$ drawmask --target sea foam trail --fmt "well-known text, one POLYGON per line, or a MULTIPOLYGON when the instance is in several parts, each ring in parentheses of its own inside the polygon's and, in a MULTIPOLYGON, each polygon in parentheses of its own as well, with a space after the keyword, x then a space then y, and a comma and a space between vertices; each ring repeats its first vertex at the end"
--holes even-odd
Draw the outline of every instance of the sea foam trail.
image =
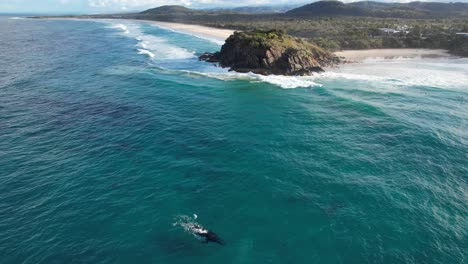
POLYGON ((144 33, 140 25, 135 23, 119 23, 117 24, 112 24, 109 28, 117 29, 125 36, 133 38, 138 41, 136 50, 139 54, 143 54, 153 59, 158 60, 181 59, 193 58, 195 57, 194 53, 187 50, 170 44, 164 39, 159 37, 144 33))
POLYGON ((195 75, 207 77, 225 81, 229 81, 242 80, 249 81, 254 83, 263 82, 272 84, 280 87, 284 89, 302 88, 317 87, 321 87, 322 85, 316 82, 315 83, 316 76, 288 76, 272 75, 266 76, 258 74, 252 73, 245 73, 229 72, 226 68, 221 70, 210 72, 204 72, 183 70, 179 71, 188 75, 195 75))

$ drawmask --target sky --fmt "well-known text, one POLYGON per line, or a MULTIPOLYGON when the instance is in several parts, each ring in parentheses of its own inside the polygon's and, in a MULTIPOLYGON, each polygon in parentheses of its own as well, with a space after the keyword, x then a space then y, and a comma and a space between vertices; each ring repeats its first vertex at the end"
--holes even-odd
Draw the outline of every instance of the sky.
MULTIPOLYGON (((107 13, 139 11, 163 5, 181 5, 194 8, 227 7, 252 5, 285 4, 303 4, 315 1, 313 0, 0 0, 0 13, 56 13, 60 14, 75 13, 107 13)), ((468 0, 433 0, 431 1, 449 2, 453 1, 462 2, 468 2, 468 0)), ((397 1, 387 0, 387 2, 407 2, 411 0, 403 0, 397 1)), ((354 0, 347 0, 344 2, 349 2, 354 0)))

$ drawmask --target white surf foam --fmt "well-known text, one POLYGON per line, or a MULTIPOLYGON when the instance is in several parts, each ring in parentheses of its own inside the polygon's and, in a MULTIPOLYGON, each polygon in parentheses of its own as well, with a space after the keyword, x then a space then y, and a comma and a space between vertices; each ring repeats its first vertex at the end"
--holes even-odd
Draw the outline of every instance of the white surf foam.
POLYGON ((126 25, 122 24, 114 24, 112 25, 108 28, 117 29, 121 30, 124 34, 128 34, 130 33, 126 25))
POLYGON ((168 43, 162 38, 151 35, 142 34, 140 30, 140 33, 135 39, 139 40, 138 47, 148 50, 155 54, 156 59, 186 59, 195 57, 194 53, 187 50, 183 48, 172 45, 168 43))
POLYGON ((158 60, 183 59, 192 58, 195 57, 194 53, 187 50, 186 49, 169 44, 165 39, 152 35, 144 33, 141 27, 141 24, 133 23, 120 23, 116 24, 113 24, 109 27, 120 30, 125 36, 133 38, 138 41, 136 50, 139 54, 143 54, 153 59, 158 60))
POLYGON ((319 87, 322 85, 314 81, 318 75, 310 76, 288 76, 272 75, 266 76, 258 74, 250 73, 244 73, 230 72, 226 69, 215 68, 217 69, 209 72, 204 72, 184 70, 179 70, 179 72, 189 75, 203 76, 220 80, 227 81, 243 80, 248 81, 255 83, 263 82, 272 84, 280 87, 284 89, 301 88, 319 87))
MULTIPOLYGON (((177 70, 163 69, 174 74, 180 73, 192 76, 202 76, 226 81, 243 80, 251 82, 263 82, 272 84, 285 89, 318 87, 325 86, 350 89, 355 89, 383 93, 413 93, 406 88, 413 86, 426 86, 444 89, 468 89, 468 73, 462 63, 458 61, 439 61, 433 62, 424 60, 415 65, 413 62, 399 62, 392 66, 385 64, 366 63, 358 64, 345 65, 337 69, 329 69, 323 73, 315 74, 311 76, 283 76, 273 75, 267 76, 250 73, 244 73, 230 72, 226 69, 215 67, 209 64, 199 70, 177 70), (445 68, 437 67, 432 64, 439 64, 445 68), (336 84, 329 85, 332 81, 336 84)), ((467 64, 468 69, 468 60, 466 60, 467 64)))
POLYGON ((195 213, 193 217, 192 217, 185 215, 178 215, 174 217, 174 221, 173 226, 178 226, 182 227, 184 231, 192 235, 196 238, 198 239, 202 239, 198 234, 205 233, 209 232, 208 231, 198 223, 195 221, 198 217, 195 213))
POLYGON ((263 82, 267 82, 282 87, 280 88, 289 89, 298 88, 317 87, 321 87, 322 85, 316 82, 315 81, 319 75, 320 74, 315 74, 317 75, 309 76, 287 76, 271 75, 267 76, 259 75, 255 75, 259 80, 263 82))
POLYGON ((324 79, 343 79, 347 80, 364 81, 375 81, 382 82, 392 80, 394 80, 389 78, 364 74, 354 73, 344 73, 332 71, 327 71, 318 76, 324 79))
POLYGON ((26 18, 23 17, 11 17, 8 19, 17 20, 21 20, 26 18))
POLYGON ((156 55, 151 52, 147 50, 143 49, 138 49, 140 55, 141 54, 145 54, 149 57, 152 58, 156 57, 154 56, 156 55))
POLYGON ((319 87, 324 85, 331 81, 336 81, 341 82, 346 85, 354 82, 353 89, 360 89, 377 91, 382 92, 405 92, 407 87, 416 86, 426 86, 444 89, 468 89, 468 59, 436 59, 432 60, 426 59, 418 59, 420 60, 400 61, 393 61, 390 63, 366 63, 345 65, 337 69, 328 69, 326 72, 309 76, 278 76, 274 75, 266 76, 249 73, 248 74, 230 73, 205 73, 206 76, 227 80, 238 79, 249 79, 252 81, 259 81, 273 84, 285 89, 315 87, 319 87))
POLYGON ((397 86, 426 86, 451 89, 468 89, 468 59, 443 58, 437 59, 430 59, 420 58, 418 59, 411 59, 393 60, 377 61, 373 60, 364 62, 359 64, 349 64, 325 73, 321 76, 331 79, 344 79, 378 83, 397 86))

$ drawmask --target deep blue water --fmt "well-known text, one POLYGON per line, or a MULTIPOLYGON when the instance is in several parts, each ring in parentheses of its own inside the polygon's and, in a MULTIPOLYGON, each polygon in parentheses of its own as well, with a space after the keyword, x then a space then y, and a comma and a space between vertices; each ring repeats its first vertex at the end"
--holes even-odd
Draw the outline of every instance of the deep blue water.
POLYGON ((6 263, 393 263, 466 263, 468 238, 468 59, 423 59, 373 60, 332 70, 321 76, 305 77, 263 77, 250 74, 234 74, 197 60, 195 55, 219 49, 219 42, 167 30, 143 23, 118 21, 37 20, 0 18, 0 263, 6 263), (198 215, 197 222, 214 231, 226 241, 226 246, 201 243, 176 224, 181 215, 198 215))

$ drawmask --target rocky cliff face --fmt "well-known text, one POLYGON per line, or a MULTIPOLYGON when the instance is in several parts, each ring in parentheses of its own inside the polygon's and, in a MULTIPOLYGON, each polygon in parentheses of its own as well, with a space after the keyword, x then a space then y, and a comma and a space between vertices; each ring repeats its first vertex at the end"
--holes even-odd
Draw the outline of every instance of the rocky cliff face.
POLYGON ((199 59, 211 62, 218 62, 221 67, 228 67, 237 72, 251 72, 266 75, 272 74, 279 75, 309 75, 315 72, 322 72, 324 66, 332 66, 339 63, 339 58, 328 52, 304 40, 287 35, 279 31, 256 31, 252 32, 236 32, 227 39, 220 52, 203 54, 199 59))

